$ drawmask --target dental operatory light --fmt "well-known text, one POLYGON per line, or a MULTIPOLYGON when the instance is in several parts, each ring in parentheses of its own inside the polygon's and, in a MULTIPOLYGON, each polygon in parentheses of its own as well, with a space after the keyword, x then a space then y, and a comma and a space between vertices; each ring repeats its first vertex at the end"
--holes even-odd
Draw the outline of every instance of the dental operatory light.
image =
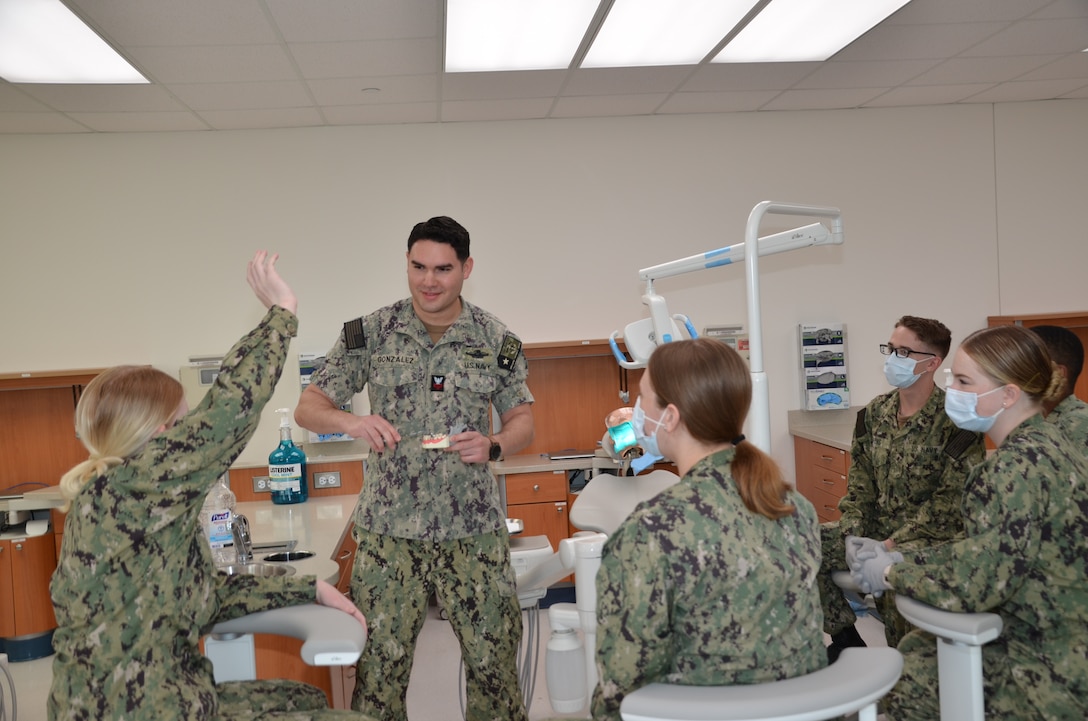
POLYGON ((653 290, 653 280, 746 261, 746 278, 749 344, 749 366, 752 378, 752 401, 746 434, 751 442, 766 452, 770 452, 770 423, 769 394, 763 360, 761 311, 759 293, 758 257, 799 249, 815 245, 840 244, 844 241, 841 213, 838 208, 763 201, 754 207, 747 222, 744 242, 642 269, 638 276, 647 283, 642 302, 650 307, 650 318, 637 321, 627 326, 622 337, 631 359, 625 357, 617 342, 621 335, 617 330, 609 338, 614 357, 623 369, 645 368, 654 347, 684 337, 676 323, 681 322, 688 336, 697 337, 694 328, 686 316, 669 314, 665 300, 653 290), (771 213, 826 218, 831 219, 831 230, 819 222, 764 237, 758 237, 759 226, 764 216, 771 213))
POLYGON ((446 0, 446 72, 469 72, 676 65, 696 65, 715 53, 712 62, 785 62, 825 60, 906 4, 910 0, 668 0, 446 0))
POLYGON ((145 84, 150 82, 113 49, 59 0, 0 0, 0 76, 12 83, 93 84, 145 84))

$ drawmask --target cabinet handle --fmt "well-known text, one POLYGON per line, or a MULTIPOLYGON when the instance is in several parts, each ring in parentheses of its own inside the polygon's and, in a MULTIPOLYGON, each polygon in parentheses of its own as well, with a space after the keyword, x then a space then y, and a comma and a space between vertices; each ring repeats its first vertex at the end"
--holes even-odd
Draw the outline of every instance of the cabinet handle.
POLYGON ((557 503, 555 505, 557 513, 558 514, 562 514, 565 512, 566 504, 564 503, 557 503))
POLYGON ((819 458, 824 461, 829 462, 833 461, 835 459, 829 456, 823 455, 819 458))
POLYGON ((836 482, 832 480, 829 480, 825 478, 820 478, 820 482, 828 486, 834 486, 836 482))
POLYGON ((540 488, 539 484, 534 484, 533 489, 534 492, 538 492, 540 489, 540 488))
POLYGON ((353 551, 351 550, 345 550, 340 555, 337 560, 346 560, 352 555, 353 551))
POLYGON ((15 545, 14 543, 15 550, 22 550, 23 546, 23 544, 21 543, 16 543, 15 545))

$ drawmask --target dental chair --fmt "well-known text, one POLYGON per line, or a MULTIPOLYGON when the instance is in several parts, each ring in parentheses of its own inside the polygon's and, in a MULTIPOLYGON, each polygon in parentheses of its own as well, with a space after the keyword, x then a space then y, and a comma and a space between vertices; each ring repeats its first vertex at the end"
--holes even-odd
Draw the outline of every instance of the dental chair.
MULTIPOLYGON (((895 599, 897 609, 902 616, 913 625, 936 636, 939 682, 941 721, 984 721, 982 646, 997 638, 1003 629, 1003 621, 997 613, 966 613, 945 611, 897 593, 895 599)), ((860 591, 849 572, 838 571, 833 573, 833 580, 841 589, 860 591)))

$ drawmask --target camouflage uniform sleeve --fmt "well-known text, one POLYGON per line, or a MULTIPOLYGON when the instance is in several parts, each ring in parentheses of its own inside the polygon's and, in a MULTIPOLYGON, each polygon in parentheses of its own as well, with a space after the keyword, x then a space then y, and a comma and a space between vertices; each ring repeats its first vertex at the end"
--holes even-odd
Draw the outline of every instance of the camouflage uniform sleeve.
POLYGON ((312 576, 264 578, 241 574, 232 576, 220 576, 221 581, 216 590, 219 603, 219 610, 211 625, 265 610, 316 602, 316 577, 312 576))
POLYGON ((527 360, 522 350, 522 343, 514 334, 507 333, 503 339, 500 351, 500 359, 509 358, 517 353, 512 363, 511 370, 507 373, 500 373, 501 385, 492 401, 500 416, 513 408, 528 403, 532 403, 534 399, 527 386, 528 367, 527 360))
POLYGON ((848 471, 847 491, 839 503, 840 517, 838 525, 842 535, 868 536, 875 526, 877 510, 877 492, 875 484, 875 471, 868 449, 870 434, 869 406, 858 413, 851 445, 850 465, 848 471))
POLYGON ((347 322, 344 329, 326 355, 324 364, 312 374, 310 382, 337 404, 343 404, 351 400, 354 395, 362 391, 368 381, 369 371, 369 352, 376 340, 372 325, 368 325, 366 317, 347 322), (363 330, 361 338, 353 341, 352 345, 357 347, 348 348, 346 336, 353 328, 363 330))
POLYGON ((936 607, 957 612, 979 612, 994 609, 1013 596, 1022 581, 1028 560, 1038 557, 1041 538, 1041 511, 1040 486, 1034 476, 1035 461, 1015 455, 996 456, 973 476, 967 488, 964 511, 969 524, 967 538, 928 549, 917 557, 893 567, 889 574, 889 582, 898 591, 936 607))
POLYGON ((664 677, 670 670, 674 652, 670 619, 671 595, 666 554, 652 551, 659 546, 642 523, 627 522, 607 541, 597 579, 598 605, 597 663, 600 682, 593 693, 592 718, 620 721, 619 708, 625 693, 664 677))

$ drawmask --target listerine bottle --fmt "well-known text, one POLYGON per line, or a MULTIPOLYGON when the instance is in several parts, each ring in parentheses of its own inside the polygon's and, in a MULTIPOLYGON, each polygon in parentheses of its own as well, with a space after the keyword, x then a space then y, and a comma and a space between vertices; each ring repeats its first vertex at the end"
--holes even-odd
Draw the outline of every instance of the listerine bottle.
POLYGON ((294 504, 306 501, 308 497, 306 466, 306 457, 303 451, 293 443, 288 415, 290 409, 282 408, 275 412, 282 414, 280 426, 280 444, 269 456, 269 475, 272 501, 276 504, 294 504))

